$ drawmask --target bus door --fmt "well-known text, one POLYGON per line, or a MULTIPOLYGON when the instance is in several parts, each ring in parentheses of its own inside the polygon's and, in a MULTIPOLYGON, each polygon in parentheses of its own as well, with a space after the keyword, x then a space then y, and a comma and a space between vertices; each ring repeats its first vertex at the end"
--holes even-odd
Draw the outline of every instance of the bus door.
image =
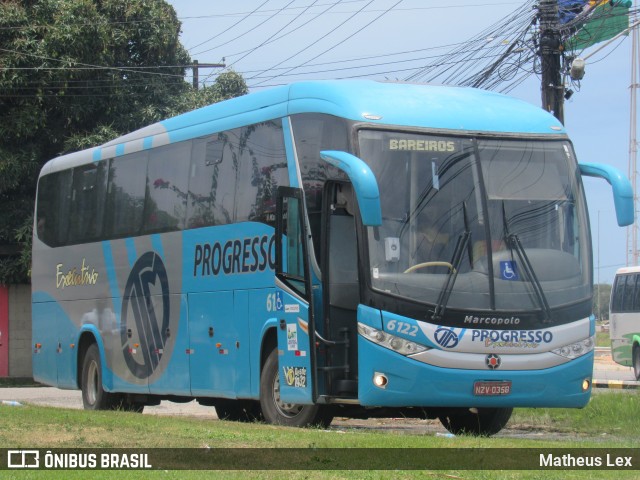
POLYGON ((277 332, 280 390, 280 397, 283 402, 299 404, 311 404, 315 402, 317 394, 315 368, 316 357, 315 342, 314 296, 309 266, 308 243, 309 236, 305 220, 303 190, 296 188, 278 187, 276 233, 276 306, 278 325, 277 332))
POLYGON ((357 398, 357 311, 360 300, 360 287, 358 267, 358 248, 356 230, 356 216, 357 204, 351 183, 330 181, 325 186, 323 196, 321 269, 323 273, 323 324, 317 326, 322 337, 324 364, 317 369, 324 372, 323 378, 325 389, 330 396, 344 398, 357 398))

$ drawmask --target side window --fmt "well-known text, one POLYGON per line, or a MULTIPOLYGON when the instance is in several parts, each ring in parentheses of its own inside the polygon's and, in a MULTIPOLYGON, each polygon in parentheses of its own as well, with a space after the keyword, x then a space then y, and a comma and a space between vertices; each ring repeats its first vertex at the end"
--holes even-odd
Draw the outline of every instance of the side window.
POLYGON ((236 222, 251 221, 266 223, 275 227, 276 193, 278 186, 289 186, 287 163, 281 121, 270 121, 243 128, 239 144, 240 162, 240 168, 238 178, 238 194, 236 198, 236 222))
POLYGON ((147 165, 147 152, 140 152, 113 159, 109 171, 107 206, 107 218, 105 232, 106 236, 112 238, 137 235, 141 231, 145 197, 145 192, 147 165))
POLYGON ((637 273, 633 275, 634 292, 633 297, 634 295, 633 304, 633 311, 636 312, 640 312, 640 274, 637 273))
POLYGON ((622 310, 626 312, 630 312, 633 311, 633 303, 635 295, 634 296, 635 279, 634 275, 625 275, 626 279, 624 295, 622 310))
POLYGON ((49 246, 57 246, 65 244, 67 240, 72 179, 72 170, 53 173, 40 178, 38 187, 36 221, 36 234, 39 239, 49 246))
POLYGON ((617 276, 614 283, 611 304, 611 312, 621 312, 622 308, 624 293, 625 285, 627 276, 617 276))
POLYGON ((102 234, 106 185, 106 162, 100 162, 99 164, 89 165, 73 169, 73 185, 71 191, 71 206, 69 218, 69 230, 67 244, 73 244, 97 240, 102 234))
POLYGON ((178 230, 184 228, 184 222, 186 214, 188 181, 191 152, 191 142, 183 142, 178 144, 162 147, 151 151, 147 171, 147 184, 144 214, 144 222, 143 233, 164 232, 178 230))
POLYGON ((189 179, 189 190, 187 206, 187 228, 194 228, 232 223, 235 218, 234 209, 239 161, 238 147, 241 133, 241 128, 225 132, 222 132, 194 142, 189 179))
POLYGON ((322 199, 324 185, 327 180, 348 180, 345 174, 320 159, 320 150, 330 150, 351 151, 349 137, 349 125, 344 119, 324 114, 299 114, 291 117, 297 157, 299 162, 308 215, 314 247, 317 259, 320 260, 320 243, 322 199))

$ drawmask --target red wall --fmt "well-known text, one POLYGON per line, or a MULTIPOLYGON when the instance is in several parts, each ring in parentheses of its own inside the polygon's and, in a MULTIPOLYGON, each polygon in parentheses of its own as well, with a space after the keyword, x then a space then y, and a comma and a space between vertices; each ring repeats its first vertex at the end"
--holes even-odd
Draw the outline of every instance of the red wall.
POLYGON ((8 356, 9 348, 9 320, 8 291, 8 287, 0 285, 0 334, 1 332, 0 341, 0 377, 7 377, 9 374, 8 356))

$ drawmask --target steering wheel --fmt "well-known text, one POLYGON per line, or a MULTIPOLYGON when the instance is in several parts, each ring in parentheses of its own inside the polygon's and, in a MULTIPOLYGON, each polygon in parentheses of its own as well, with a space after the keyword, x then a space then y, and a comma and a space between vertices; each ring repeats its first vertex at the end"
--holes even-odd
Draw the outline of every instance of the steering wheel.
POLYGON ((441 266, 449 268, 453 272, 455 273, 455 269, 451 263, 443 261, 433 261, 429 262, 425 262, 414 265, 410 267, 402 273, 410 273, 416 270, 424 268, 433 267, 437 267, 441 266))

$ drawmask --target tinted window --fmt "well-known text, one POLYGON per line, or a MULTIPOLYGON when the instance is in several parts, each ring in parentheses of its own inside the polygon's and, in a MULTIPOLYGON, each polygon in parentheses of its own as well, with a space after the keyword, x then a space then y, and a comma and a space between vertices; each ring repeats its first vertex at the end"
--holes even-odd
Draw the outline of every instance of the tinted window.
POLYGON ((628 312, 633 311, 633 303, 635 296, 634 290, 635 288, 635 275, 626 275, 626 281, 625 285, 623 302, 622 306, 622 310, 628 312))
POLYGON ((627 307, 631 307, 633 303, 633 298, 635 295, 633 289, 635 282, 634 275, 620 275, 615 278, 612 294, 611 304, 610 308, 612 312, 624 312, 627 307), (631 298, 632 299, 627 299, 627 292, 631 298))
POLYGON ((191 152, 191 142, 185 142, 163 147, 151 151, 147 171, 147 192, 144 217, 144 233, 160 232, 178 230, 184 228, 184 221, 186 214, 188 177, 189 173, 191 152))
POLYGON ((197 140, 194 144, 189 182, 189 192, 187 208, 188 220, 187 228, 196 228, 211 225, 227 224, 233 222, 236 184, 238 169, 238 146, 241 133, 240 129, 226 131, 204 139, 197 140))
POLYGON ((107 207, 107 223, 105 231, 106 236, 111 238, 138 235, 141 230, 144 206, 147 164, 147 152, 139 152, 112 160, 109 172, 109 177, 107 207))
POLYGON ((106 161, 101 163, 75 168, 73 172, 73 184, 71 194, 71 206, 69 220, 69 230, 67 242, 71 244, 92 241, 98 239, 102 233, 107 171, 106 161))
POLYGON ((278 186, 288 186, 288 172, 281 122, 266 122, 243 128, 238 146, 240 161, 238 183, 238 193, 236 197, 236 221, 254 221, 275 225, 276 190, 278 186))
POLYGON ((38 191, 36 221, 36 231, 37 237, 49 246, 55 246, 65 244, 67 237, 72 179, 72 173, 70 169, 67 171, 59 172, 44 176, 39 180, 38 191))
POLYGON ((320 159, 320 151, 327 150, 351 151, 349 139, 349 125, 344 119, 322 114, 299 114, 291 117, 297 157, 300 167, 308 214, 315 252, 318 259, 320 250, 320 231, 323 187, 327 180, 348 180, 344 173, 320 159))

